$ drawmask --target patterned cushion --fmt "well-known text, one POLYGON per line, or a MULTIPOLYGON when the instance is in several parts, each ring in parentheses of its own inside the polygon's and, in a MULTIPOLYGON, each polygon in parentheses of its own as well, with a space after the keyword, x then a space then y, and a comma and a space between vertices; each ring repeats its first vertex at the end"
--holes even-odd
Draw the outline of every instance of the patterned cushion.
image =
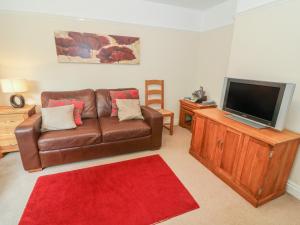
POLYGON ((58 100, 50 99, 48 103, 48 107, 55 107, 69 105, 74 105, 74 112, 73 112, 75 124, 78 126, 83 124, 81 117, 82 112, 84 108, 84 103, 85 102, 74 99, 62 99, 58 100))
POLYGON ((130 90, 114 91, 110 91, 111 101, 112 103, 112 107, 111 116, 117 116, 118 114, 118 109, 116 103, 116 99, 139 99, 139 94, 138 90, 134 89, 130 90))

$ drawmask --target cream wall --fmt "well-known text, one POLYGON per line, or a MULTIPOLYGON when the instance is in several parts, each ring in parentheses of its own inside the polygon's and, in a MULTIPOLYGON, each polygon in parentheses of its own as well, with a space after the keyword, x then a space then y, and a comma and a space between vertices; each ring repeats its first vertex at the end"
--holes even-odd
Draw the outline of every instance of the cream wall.
MULTIPOLYGON (((300 133, 300 66, 299 62, 300 56, 300 1, 296 0, 289 0, 287 1, 280 1, 259 7, 237 15, 235 19, 234 25, 221 28, 201 33, 199 41, 198 71, 196 81, 204 86, 207 91, 209 97, 220 103, 222 85, 224 76, 273 81, 282 82, 293 82, 297 85, 290 110, 288 115, 286 127, 300 133)), ((298 153, 290 178, 288 188, 289 192, 300 198, 300 153, 298 153)))
MULTIPOLYGON (((173 110, 178 118, 178 99, 190 95, 193 90, 198 89, 200 85, 204 86, 210 98, 216 100, 219 104, 224 76, 229 75, 235 77, 296 83, 297 87, 287 121, 287 128, 300 132, 300 68, 299 64, 300 54, 300 0, 287 0, 272 3, 237 15, 234 24, 201 33, 182 31, 138 25, 134 25, 94 20, 80 21, 74 18, 59 16, 52 16, 30 13, 16 13, 0 12, 1 39, 0 44, 0 77, 24 77, 31 80, 31 92, 27 98, 32 102, 39 103, 39 93, 44 90, 71 90, 85 88, 95 88, 138 87, 143 101, 144 79, 164 79, 166 83, 166 108, 173 110), (70 30, 108 34, 132 35, 141 37, 141 65, 133 65, 65 64, 57 63, 53 35, 54 30, 70 30)), ((300 154, 298 154, 289 182, 289 187, 295 187, 296 195, 300 196, 300 154)), ((7 96, 0 93, 0 104, 8 103, 7 96)))
MULTIPOLYGON (((233 28, 233 25, 229 25, 224 27, 212 30, 206 32, 202 32, 199 38, 198 51, 197 75, 195 85, 202 85, 206 91, 209 98, 215 100, 219 105, 221 95, 221 91, 223 84, 223 79, 227 74, 228 63, 230 54, 233 28)), ((198 86, 194 88, 199 88, 198 86)))
MULTIPOLYGON (((169 29, 94 20, 79 21, 77 18, 58 16, 54 16, 31 13, 2 12, 0 14, 0 50, 0 78, 9 77, 23 77, 31 81, 31 90, 27 97, 29 102, 38 103, 40 92, 46 90, 73 90, 87 88, 105 88, 134 87, 139 88, 142 102, 144 98, 144 79, 165 79, 165 97, 166 107, 176 113, 176 119, 178 115, 179 99, 190 94, 197 68, 197 52, 195 48, 198 42, 199 33, 169 29), (56 55, 53 32, 59 30, 65 30, 109 34, 115 34, 141 37, 141 65, 122 65, 92 64, 58 63, 56 55)), ((0 94, 0 102, 8 104, 7 95, 0 94)))
MULTIPOLYGON (((241 14, 236 17, 228 74, 243 78, 296 83, 296 89, 287 120, 287 128, 295 131, 300 132, 300 48, 300 0, 289 0, 287 1, 281 1, 258 8, 241 14)), ((299 151, 290 178, 291 184, 296 184, 300 189, 300 154, 299 151)))

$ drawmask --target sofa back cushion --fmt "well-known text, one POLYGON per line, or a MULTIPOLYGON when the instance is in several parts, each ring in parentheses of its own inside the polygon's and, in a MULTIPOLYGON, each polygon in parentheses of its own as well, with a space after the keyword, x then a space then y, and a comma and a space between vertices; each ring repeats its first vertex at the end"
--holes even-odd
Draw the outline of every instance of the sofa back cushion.
POLYGON ((83 124, 81 117, 82 112, 84 108, 84 102, 79 100, 73 99, 64 99, 58 100, 50 99, 48 102, 47 108, 48 107, 55 107, 69 105, 74 105, 74 112, 73 110, 74 120, 76 125, 79 126, 83 124))
POLYGON ((95 91, 97 108, 98 117, 107 117, 111 116, 112 104, 110 93, 110 91, 114 91, 131 90, 138 90, 134 88, 123 88, 121 89, 99 89, 95 91))
POLYGON ((134 89, 130 89, 132 90, 113 91, 110 91, 110 95, 112 104, 112 107, 111 116, 118 116, 118 111, 117 100, 123 99, 132 99, 139 100, 139 94, 138 90, 134 89))
POLYGON ((85 90, 72 91, 52 92, 42 92, 41 97, 42 108, 43 107, 47 107, 50 99, 58 100, 61 99, 75 99, 80 100, 84 102, 84 108, 82 113, 82 117, 83 119, 90 118, 97 118, 97 112, 95 98, 95 94, 93 90, 91 89, 83 89, 85 90))

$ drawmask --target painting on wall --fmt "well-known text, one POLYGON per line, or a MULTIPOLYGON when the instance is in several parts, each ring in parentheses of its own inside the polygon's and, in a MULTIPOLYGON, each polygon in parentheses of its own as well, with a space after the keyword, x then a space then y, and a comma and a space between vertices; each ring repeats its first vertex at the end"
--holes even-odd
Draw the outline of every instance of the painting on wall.
POLYGON ((137 37, 133 37, 113 35, 102 35, 89 33, 85 33, 66 31, 55 32, 56 53, 57 51, 58 62, 86 63, 95 63, 118 64, 140 64, 140 39, 137 37))

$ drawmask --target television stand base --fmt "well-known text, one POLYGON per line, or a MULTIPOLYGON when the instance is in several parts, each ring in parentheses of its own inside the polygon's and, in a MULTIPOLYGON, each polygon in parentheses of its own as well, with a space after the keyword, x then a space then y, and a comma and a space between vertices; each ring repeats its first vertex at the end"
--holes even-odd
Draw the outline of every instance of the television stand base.
POLYGON ((237 121, 250 126, 255 128, 260 129, 267 128, 268 126, 261 124, 255 122, 239 116, 232 114, 226 114, 225 117, 226 117, 233 120, 237 121))

